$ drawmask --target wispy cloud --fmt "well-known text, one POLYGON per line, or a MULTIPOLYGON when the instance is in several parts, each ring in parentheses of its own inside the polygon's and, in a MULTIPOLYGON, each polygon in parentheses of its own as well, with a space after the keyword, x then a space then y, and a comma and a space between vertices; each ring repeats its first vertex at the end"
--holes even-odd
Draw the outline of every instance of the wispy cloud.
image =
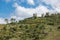
POLYGON ((12 0, 3 0, 8 3, 9 2, 12 0))
POLYGON ((60 12, 60 0, 41 0, 47 4, 52 6, 53 7, 55 11, 60 12))
POLYGON ((27 0, 27 3, 31 5, 35 5, 35 4, 34 0, 27 0))

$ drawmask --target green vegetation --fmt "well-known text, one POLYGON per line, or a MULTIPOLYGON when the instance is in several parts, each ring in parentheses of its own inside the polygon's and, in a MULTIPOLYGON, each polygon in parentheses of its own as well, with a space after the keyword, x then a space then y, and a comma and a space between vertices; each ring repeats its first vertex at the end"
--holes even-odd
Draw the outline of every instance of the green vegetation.
POLYGON ((18 22, 16 22, 16 20, 12 18, 11 21, 11 23, 8 23, 8 19, 5 19, 5 20, 7 24, 1 24, 0 27, 0 40, 60 40, 60 14, 59 13, 55 14, 51 14, 51 15, 48 13, 46 13, 45 17, 43 14, 41 17, 37 17, 37 15, 35 14, 33 14, 33 17, 27 18, 23 20, 21 20, 18 22))

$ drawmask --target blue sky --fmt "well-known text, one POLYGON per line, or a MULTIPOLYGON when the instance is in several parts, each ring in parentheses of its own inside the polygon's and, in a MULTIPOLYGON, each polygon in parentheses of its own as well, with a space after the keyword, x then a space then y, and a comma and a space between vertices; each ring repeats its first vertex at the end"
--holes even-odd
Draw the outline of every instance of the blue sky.
POLYGON ((13 12, 14 8, 12 6, 13 3, 12 2, 8 3, 4 2, 6 1, 0 0, 0 17, 7 18, 9 17, 11 12, 13 12))
POLYGON ((60 12, 60 0, 0 0, 0 23, 5 23, 4 20, 6 17, 8 19, 12 18, 13 17, 13 18, 16 18, 16 20, 20 20, 20 19, 23 19, 27 17, 29 17, 32 16, 33 13, 37 13, 38 16, 41 16, 42 13, 44 13, 45 14, 46 12, 52 12, 53 13, 53 12, 60 12), (56 4, 57 3, 57 5, 56 4), (3 20, 2 19, 3 19, 3 20), (1 21, 2 20, 2 21, 1 21))

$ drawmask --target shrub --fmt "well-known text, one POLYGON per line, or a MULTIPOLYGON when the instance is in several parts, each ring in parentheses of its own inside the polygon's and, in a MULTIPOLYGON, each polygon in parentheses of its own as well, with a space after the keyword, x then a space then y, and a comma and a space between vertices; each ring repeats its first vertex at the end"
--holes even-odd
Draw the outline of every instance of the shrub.
POLYGON ((48 25, 54 25, 54 23, 53 22, 49 22, 49 23, 46 24, 48 25))
POLYGON ((57 29, 60 30, 60 26, 59 25, 57 29))

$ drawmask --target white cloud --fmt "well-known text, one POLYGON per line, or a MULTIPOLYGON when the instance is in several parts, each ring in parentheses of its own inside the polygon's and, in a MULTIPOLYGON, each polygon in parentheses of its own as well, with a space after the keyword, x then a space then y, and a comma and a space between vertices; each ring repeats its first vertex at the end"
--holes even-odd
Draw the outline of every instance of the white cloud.
POLYGON ((26 8, 21 6, 16 3, 14 5, 16 9, 15 10, 16 15, 20 17, 21 18, 25 18, 33 16, 33 13, 37 13, 38 16, 41 16, 42 13, 45 13, 49 11, 50 10, 46 7, 41 5, 35 8, 26 8))
POLYGON ((5 0, 6 3, 7 1, 7 3, 11 1, 12 0, 5 0))
POLYGON ((27 0, 27 3, 31 5, 34 5, 34 3, 35 5, 34 0, 27 0))
POLYGON ((5 18, 0 18, 0 24, 5 24, 6 23, 4 19, 5 18))
POLYGON ((41 0, 47 4, 52 6, 53 7, 55 11, 60 12, 60 0, 41 0))
POLYGON ((15 16, 11 16, 11 18, 16 18, 14 19, 18 18, 15 16))

